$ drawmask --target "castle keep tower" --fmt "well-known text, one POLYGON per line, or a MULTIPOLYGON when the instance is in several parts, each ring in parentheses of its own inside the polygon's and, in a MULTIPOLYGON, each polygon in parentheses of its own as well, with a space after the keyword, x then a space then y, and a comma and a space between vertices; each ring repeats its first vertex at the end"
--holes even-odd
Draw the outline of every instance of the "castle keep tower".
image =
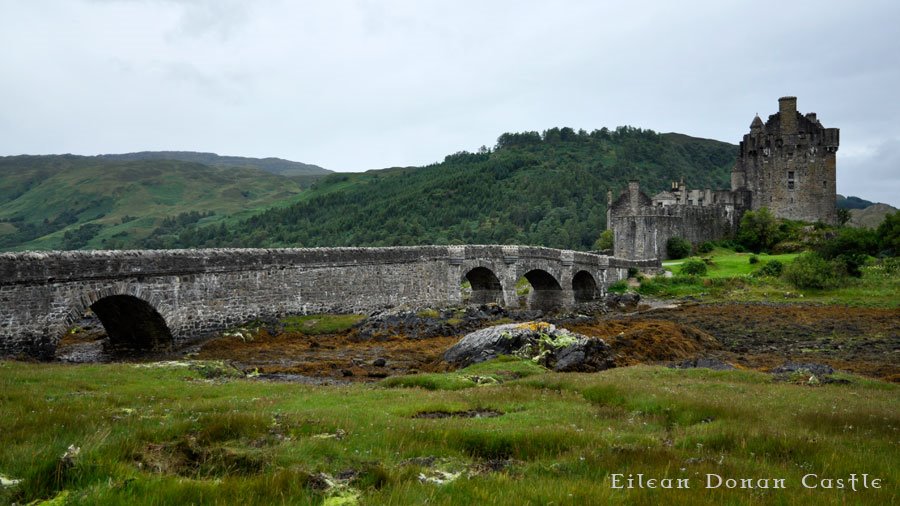
POLYGON ((820 221, 832 224, 837 223, 836 204, 836 154, 839 143, 839 128, 824 128, 813 112, 802 116, 797 110, 795 97, 781 97, 779 101, 779 112, 770 116, 764 124, 757 115, 750 126, 750 133, 745 135, 740 145, 739 157, 732 172, 732 192, 750 192, 750 208, 755 210, 766 207, 779 217, 810 222, 820 221))

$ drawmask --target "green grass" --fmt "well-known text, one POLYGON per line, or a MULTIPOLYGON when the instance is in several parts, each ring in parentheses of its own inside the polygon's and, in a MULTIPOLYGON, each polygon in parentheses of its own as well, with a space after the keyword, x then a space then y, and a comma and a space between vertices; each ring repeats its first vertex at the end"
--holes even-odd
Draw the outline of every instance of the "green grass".
POLYGON ((523 368, 528 376, 460 391, 391 387, 391 379, 377 385, 318 387, 203 376, 195 367, 115 365, 66 365, 0 362, 0 475, 23 482, 0 490, 0 503, 21 503, 67 495, 67 504, 322 504, 326 499, 355 498, 362 504, 886 504, 896 503, 900 461, 896 446, 900 389, 895 385, 851 377, 851 384, 811 386, 773 382, 767 374, 743 371, 678 370, 644 366, 616 369, 596 374, 554 374, 508 358, 446 376, 468 373, 490 374, 523 368), (864 473, 884 480, 882 490, 805 490, 799 482, 807 472, 835 478, 864 473), (612 490, 610 473, 641 473, 649 477, 690 478, 690 490, 612 490), (787 490, 704 490, 701 479, 707 472, 735 478, 785 478, 787 490), (413 418, 420 412, 464 412, 488 409, 502 414, 487 418, 413 418), (67 462, 60 458, 71 445, 81 451, 67 462), (427 480, 457 476, 441 485, 427 480))
MULTIPOLYGON (((737 253, 729 250, 717 249, 713 253, 701 256, 712 261, 707 263, 708 271, 706 277, 713 278, 723 278, 749 275, 765 263, 773 260, 777 260, 785 264, 789 263, 797 257, 797 253, 782 254, 776 255, 744 253, 737 253), (749 259, 752 255, 758 257, 759 263, 751 264, 749 259)), ((686 260, 671 260, 663 262, 664 268, 677 272, 679 266, 686 260)))
POLYGON ((286 332, 297 332, 310 335, 331 334, 346 331, 364 319, 366 315, 354 314, 316 314, 312 315, 293 316, 282 319, 286 332))
MULTIPOLYGON (((824 290, 798 289, 781 278, 758 277, 750 275, 767 262, 778 260, 787 266, 798 254, 767 255, 763 254, 758 255, 759 263, 749 264, 750 253, 736 253, 728 250, 718 249, 708 256, 708 273, 704 276, 681 276, 677 273, 682 260, 664 262, 663 266, 677 274, 671 278, 658 277, 643 280, 637 291, 644 295, 663 298, 693 297, 707 302, 726 301, 732 302, 755 301, 782 301, 855 306, 882 307, 900 307, 900 276, 887 271, 874 263, 863 268, 863 276, 859 278, 847 277, 838 288, 824 290)), ((620 285, 616 289, 621 290, 624 286, 620 285)))
POLYGON ((541 374, 548 370, 532 361, 509 356, 500 356, 493 360, 471 365, 454 373, 434 374, 419 374, 391 377, 382 381, 383 386, 390 387, 423 388, 429 390, 459 390, 479 386, 500 384, 505 381, 541 374))

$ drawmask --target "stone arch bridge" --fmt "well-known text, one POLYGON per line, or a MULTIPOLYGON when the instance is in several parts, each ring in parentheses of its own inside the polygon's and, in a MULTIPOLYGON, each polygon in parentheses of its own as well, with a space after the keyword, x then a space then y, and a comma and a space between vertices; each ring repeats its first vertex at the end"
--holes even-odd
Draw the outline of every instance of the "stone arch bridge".
POLYGON ((462 282, 471 284, 470 303, 496 302, 507 307, 519 307, 515 283, 524 275, 533 287, 527 306, 540 309, 565 308, 600 297, 611 283, 624 278, 629 267, 658 268, 656 260, 633 261, 580 252, 526 246, 425 246, 417 247, 277 249, 231 249, 38 252, 0 253, 0 355, 23 355, 52 359, 59 339, 89 308, 99 317, 113 345, 130 350, 165 350, 252 319, 325 312, 365 312, 393 306, 421 307, 460 304, 463 300, 462 282))

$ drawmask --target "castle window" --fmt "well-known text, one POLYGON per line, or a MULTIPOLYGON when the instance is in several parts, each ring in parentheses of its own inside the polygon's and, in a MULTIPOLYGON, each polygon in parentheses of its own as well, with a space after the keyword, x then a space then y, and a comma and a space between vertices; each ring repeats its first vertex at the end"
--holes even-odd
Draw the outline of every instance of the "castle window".
POLYGON ((827 181, 823 181, 823 188, 827 188, 827 181))
POLYGON ((789 190, 793 190, 795 185, 794 177, 795 173, 794 171, 788 171, 788 188, 789 190))

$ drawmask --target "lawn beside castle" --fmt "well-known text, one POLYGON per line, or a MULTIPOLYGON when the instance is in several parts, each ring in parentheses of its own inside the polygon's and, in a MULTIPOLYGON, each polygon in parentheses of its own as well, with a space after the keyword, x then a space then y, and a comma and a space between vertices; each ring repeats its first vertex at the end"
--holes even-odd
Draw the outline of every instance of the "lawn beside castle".
MULTIPOLYGON (((873 258, 862 270, 862 278, 846 277, 838 287, 826 289, 798 289, 780 277, 760 275, 760 270, 766 263, 777 261, 786 266, 798 257, 796 253, 773 255, 764 254, 740 253, 725 249, 718 248, 702 257, 707 265, 707 274, 693 276, 680 274, 681 268, 688 259, 663 261, 663 268, 672 272, 673 276, 669 278, 659 276, 643 280, 637 290, 641 295, 663 298, 676 298, 689 297, 705 302, 793 302, 852 306, 893 308, 900 307, 900 276, 896 271, 896 262, 880 263, 873 258), (756 262, 750 263, 755 256, 756 262)), ((611 291, 624 291, 628 288, 624 282, 612 286, 611 291)))

